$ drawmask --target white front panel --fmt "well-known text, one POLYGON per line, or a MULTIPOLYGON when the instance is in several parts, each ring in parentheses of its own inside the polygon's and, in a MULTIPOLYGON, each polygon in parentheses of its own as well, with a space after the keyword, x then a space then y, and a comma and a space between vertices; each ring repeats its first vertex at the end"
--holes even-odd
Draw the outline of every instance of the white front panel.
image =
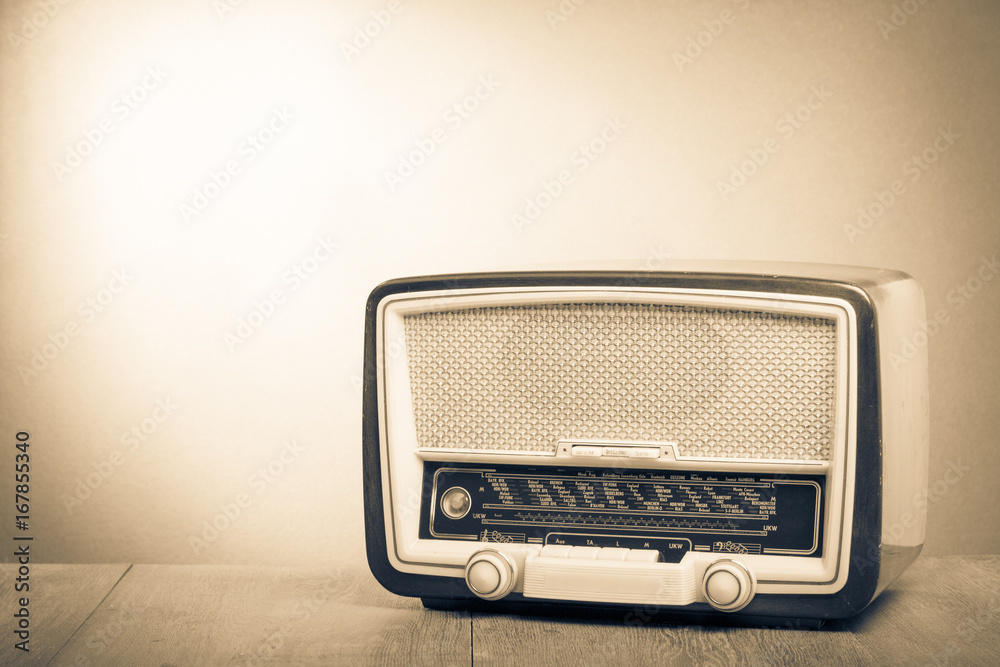
MULTIPOLYGON (((780 474, 810 472, 827 474, 822 558, 750 554, 742 560, 757 576, 759 593, 790 592, 829 593, 843 585, 849 564, 841 555, 841 544, 849 544, 854 455, 853 369, 855 365, 854 314, 847 302, 831 299, 696 290, 535 288, 517 292, 490 289, 395 295, 379 304, 377 340, 383 483, 390 560, 400 571, 460 577, 467 560, 483 542, 418 538, 423 460, 484 464, 519 463, 544 464, 555 460, 559 442, 623 442, 668 447, 675 456, 627 461, 584 457, 567 465, 615 465, 670 470, 742 470, 780 474), (538 341, 534 352, 510 343, 511 336, 522 342, 538 341), (449 337, 449 327, 464 327, 461 342, 449 337), (561 329, 542 340, 554 316, 561 329), (512 322, 520 317, 522 330, 512 335, 512 322), (568 344, 587 335, 590 344, 568 344), (613 378, 617 359, 623 378, 613 378)), ((698 580, 719 554, 690 552, 682 561, 698 580)), ((521 564, 539 551, 537 545, 498 545, 521 564)))

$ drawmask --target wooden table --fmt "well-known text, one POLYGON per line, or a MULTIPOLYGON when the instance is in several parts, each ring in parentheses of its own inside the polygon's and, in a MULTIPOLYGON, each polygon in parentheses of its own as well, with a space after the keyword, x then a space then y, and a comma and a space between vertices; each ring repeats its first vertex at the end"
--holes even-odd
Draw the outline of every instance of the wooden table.
POLYGON ((424 610, 418 600, 397 597, 383 590, 365 569, 234 566, 32 564, 30 574, 30 653, 15 650, 12 619, 19 607, 14 588, 16 565, 2 564, 3 586, 0 607, 4 619, 0 665, 260 665, 264 664, 509 665, 673 665, 857 664, 862 665, 1000 665, 1000 556, 970 557, 921 558, 870 608, 850 621, 831 622, 821 630, 772 629, 635 623, 424 610))

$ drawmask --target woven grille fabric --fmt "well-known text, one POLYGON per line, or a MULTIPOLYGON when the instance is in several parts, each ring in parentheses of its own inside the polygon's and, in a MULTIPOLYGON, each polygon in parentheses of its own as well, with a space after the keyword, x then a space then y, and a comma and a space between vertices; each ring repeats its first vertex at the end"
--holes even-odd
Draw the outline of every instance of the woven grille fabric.
POLYGON ((836 367, 836 327, 833 319, 691 306, 614 303, 561 303, 487 307, 406 315, 404 326, 418 445, 422 447, 554 452, 560 439, 676 442, 680 455, 737 458, 827 460, 833 433, 836 367))

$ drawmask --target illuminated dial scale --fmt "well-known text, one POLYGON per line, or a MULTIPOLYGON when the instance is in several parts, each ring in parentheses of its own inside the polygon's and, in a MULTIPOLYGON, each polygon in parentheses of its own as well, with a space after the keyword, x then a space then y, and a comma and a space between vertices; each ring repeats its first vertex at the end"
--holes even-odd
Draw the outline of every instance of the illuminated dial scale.
POLYGON ((696 472, 613 471, 608 469, 543 466, 493 466, 488 468, 427 463, 425 471, 435 489, 435 504, 425 507, 421 533, 423 538, 593 546, 660 549, 664 560, 677 561, 687 549, 733 553, 773 553, 818 557, 823 475, 727 474, 696 472))

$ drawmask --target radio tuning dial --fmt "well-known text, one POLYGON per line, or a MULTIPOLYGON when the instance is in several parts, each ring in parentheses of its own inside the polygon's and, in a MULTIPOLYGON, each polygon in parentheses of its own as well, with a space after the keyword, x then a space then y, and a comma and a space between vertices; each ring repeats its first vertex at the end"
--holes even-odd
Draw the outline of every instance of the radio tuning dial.
POLYGON ((448 489, 442 494, 440 504, 443 514, 450 519, 460 519, 467 515, 471 507, 472 503, 470 495, 467 490, 459 486, 455 486, 448 489))
POLYGON ((740 563, 730 560, 721 560, 715 562, 706 569, 702 584, 703 592, 709 604, 720 611, 732 612, 740 610, 748 604, 754 596, 755 580, 751 572, 740 563))
POLYGON ((516 563, 504 554, 494 549, 483 549, 472 555, 467 563, 465 570, 465 579, 470 590, 479 597, 486 600, 496 600, 504 597, 513 590, 517 577, 516 563))

